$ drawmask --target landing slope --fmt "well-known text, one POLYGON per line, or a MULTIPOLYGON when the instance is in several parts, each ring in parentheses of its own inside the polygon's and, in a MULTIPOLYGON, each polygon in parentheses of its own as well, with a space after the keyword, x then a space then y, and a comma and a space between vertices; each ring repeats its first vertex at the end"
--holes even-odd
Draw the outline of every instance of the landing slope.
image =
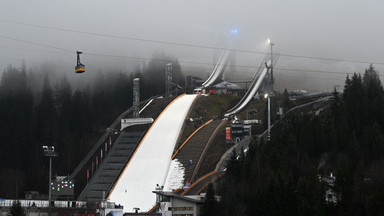
POLYGON ((156 196, 152 192, 155 188, 156 184, 164 185, 170 165, 172 153, 183 125, 185 119, 192 104, 197 95, 182 95, 174 100, 160 115, 150 128, 141 142, 116 183, 108 198, 114 203, 124 205, 124 212, 131 211, 135 207, 139 208, 143 211, 147 211, 153 207, 156 201, 156 196))

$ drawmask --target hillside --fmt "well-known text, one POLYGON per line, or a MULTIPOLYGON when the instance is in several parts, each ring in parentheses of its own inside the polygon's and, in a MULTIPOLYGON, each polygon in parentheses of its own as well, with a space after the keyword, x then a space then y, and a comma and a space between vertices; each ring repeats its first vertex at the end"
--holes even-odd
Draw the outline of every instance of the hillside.
POLYGON ((302 110, 290 113, 272 130, 270 141, 264 140, 254 140, 247 154, 242 154, 238 160, 234 156, 228 166, 225 178, 218 187, 218 192, 222 197, 218 210, 224 215, 380 215, 384 213, 383 203, 384 199, 384 177, 382 173, 384 157, 384 91, 377 72, 372 66, 362 75, 354 74, 351 78, 347 77, 343 95, 334 92, 335 97, 329 107, 319 107, 314 110, 302 110))

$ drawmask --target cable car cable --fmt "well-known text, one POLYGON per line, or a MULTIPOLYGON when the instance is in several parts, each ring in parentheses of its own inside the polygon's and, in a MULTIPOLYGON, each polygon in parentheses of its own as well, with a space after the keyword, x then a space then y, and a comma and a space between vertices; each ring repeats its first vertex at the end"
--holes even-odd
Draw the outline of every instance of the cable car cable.
POLYGON ((5 38, 7 39, 16 41, 26 43, 33 44, 39 46, 45 47, 53 49, 55 49, 68 52, 73 52, 73 51, 66 49, 58 47, 53 46, 40 43, 34 42, 29 41, 16 38, 3 35, 0 35, 1 38, 5 38))
MULTIPOLYGON (((3 35, 0 35, 1 38, 5 38, 7 39, 25 43, 27 43, 39 46, 63 51, 68 53, 68 52, 72 53, 75 52, 71 50, 58 47, 44 44, 25 40, 7 36, 3 35)), ((130 57, 124 56, 114 55, 95 53, 90 53, 84 52, 84 54, 96 56, 105 56, 117 58, 132 59, 140 60, 159 61, 168 61, 170 60, 160 59, 151 59, 135 57, 130 57)), ((216 65, 212 63, 194 62, 182 61, 178 61, 178 62, 187 64, 206 65, 216 65)), ((248 68, 256 68, 258 67, 243 65, 235 65, 223 64, 223 66, 230 66, 248 68)), ((370 62, 358 61, 354 61, 350 63, 368 63, 370 62)), ((373 64, 380 65, 384 65, 384 63, 371 63, 373 64)), ((328 73, 325 71, 316 71, 314 72, 324 73, 328 73)), ((307 56, 303 56, 299 58, 312 58, 307 56)), ((279 69, 282 70, 295 70, 297 69, 279 69)), ((332 60, 337 61, 336 59, 326 59, 328 60, 332 60)), ((309 72, 312 70, 304 70, 303 71, 309 72)), ((332 74, 336 74, 338 72, 336 72, 332 74)), ((279 54, 281 57, 282 55, 283 54, 279 54)), ((287 56, 289 55, 284 55, 282 56, 287 56)), ((278 69, 280 68, 276 68, 274 69, 278 69)), ((344 74, 348 74, 350 73, 346 73, 344 74)), ((382 76, 384 75, 380 75, 378 76, 382 76)), ((298 71, 301 69, 296 70, 298 71)))
MULTIPOLYGON (((227 50, 235 52, 251 53, 258 54, 271 54, 268 52, 257 51, 238 49, 230 49, 222 47, 216 47, 203 45, 199 45, 183 43, 164 41, 155 40, 124 36, 104 34, 102 33, 88 32, 84 31, 61 28, 49 26, 18 22, 14 21, 6 20, 0 20, 2 22, 12 23, 15 24, 35 27, 55 30, 76 33, 105 37, 122 39, 139 41, 164 44, 180 46, 189 47, 209 49, 220 50, 227 50)), ((384 65, 384 62, 369 62, 365 61, 353 60, 334 58, 319 57, 311 56, 300 55, 288 54, 280 54, 280 56, 290 57, 295 58, 302 58, 319 60, 332 61, 344 62, 364 64, 369 64, 384 65)))

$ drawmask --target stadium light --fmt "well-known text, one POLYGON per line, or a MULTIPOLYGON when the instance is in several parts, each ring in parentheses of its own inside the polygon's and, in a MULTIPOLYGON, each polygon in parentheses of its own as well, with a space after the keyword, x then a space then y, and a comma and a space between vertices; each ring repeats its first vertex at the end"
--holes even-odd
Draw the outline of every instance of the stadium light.
POLYGON ((54 157, 58 157, 58 153, 56 152, 54 146, 42 146, 44 154, 44 156, 49 157, 49 205, 48 203, 49 210, 49 214, 47 215, 51 216, 51 205, 52 187, 52 158, 54 157))

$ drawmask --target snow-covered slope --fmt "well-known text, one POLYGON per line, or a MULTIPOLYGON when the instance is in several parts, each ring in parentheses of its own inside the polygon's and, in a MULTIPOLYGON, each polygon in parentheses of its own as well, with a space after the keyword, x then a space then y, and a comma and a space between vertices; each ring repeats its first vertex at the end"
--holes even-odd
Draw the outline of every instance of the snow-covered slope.
POLYGON ((133 208, 138 207, 142 211, 146 211, 152 208, 156 202, 156 196, 152 192, 155 188, 157 184, 161 186, 165 184, 171 161, 171 157, 180 132, 189 109, 197 95, 182 95, 174 100, 161 114, 153 124, 141 142, 119 178, 116 182, 114 187, 109 196, 110 201, 123 205, 125 212, 131 212, 133 208))

